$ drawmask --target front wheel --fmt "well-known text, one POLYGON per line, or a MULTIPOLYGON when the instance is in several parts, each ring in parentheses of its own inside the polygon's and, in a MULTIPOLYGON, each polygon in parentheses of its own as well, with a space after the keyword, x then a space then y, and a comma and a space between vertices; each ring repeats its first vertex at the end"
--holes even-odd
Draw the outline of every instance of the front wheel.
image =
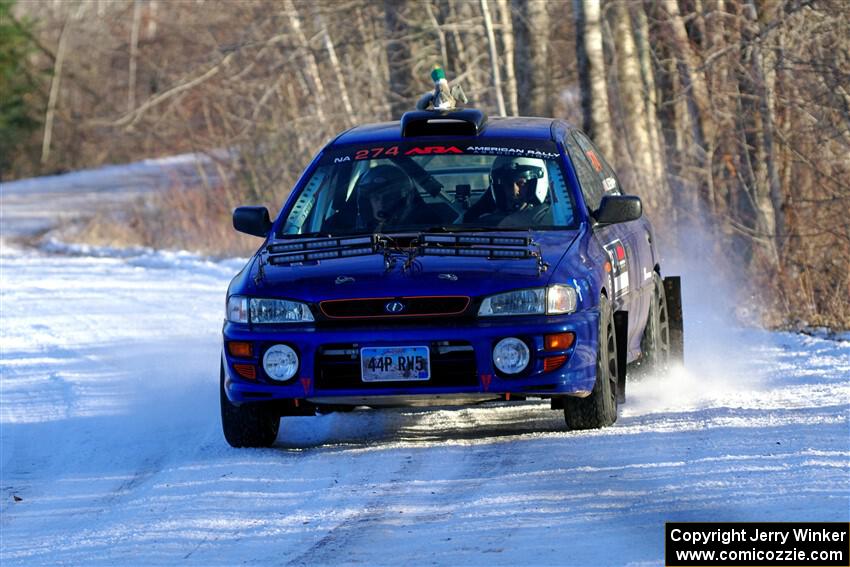
POLYGON ((222 366, 220 377, 220 399, 222 428, 226 441, 233 447, 270 447, 277 438, 280 422, 280 416, 269 407, 256 403, 237 406, 228 400, 224 387, 224 370, 222 366))
POLYGON ((616 335, 613 314, 608 299, 604 295, 599 298, 599 312, 600 310, 595 385, 590 395, 586 398, 564 397, 564 413, 567 426, 572 430, 579 430, 599 428, 613 424, 617 418, 617 383, 618 375, 616 335))

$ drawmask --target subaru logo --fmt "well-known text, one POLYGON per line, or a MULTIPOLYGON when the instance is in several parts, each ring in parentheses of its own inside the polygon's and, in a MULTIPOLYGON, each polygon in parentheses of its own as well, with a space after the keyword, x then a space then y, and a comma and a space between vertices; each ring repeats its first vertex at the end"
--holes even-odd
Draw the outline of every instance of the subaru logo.
POLYGON ((389 313, 395 314, 400 313, 404 311, 405 307, 403 303, 399 301, 391 301, 385 305, 385 310, 389 313))

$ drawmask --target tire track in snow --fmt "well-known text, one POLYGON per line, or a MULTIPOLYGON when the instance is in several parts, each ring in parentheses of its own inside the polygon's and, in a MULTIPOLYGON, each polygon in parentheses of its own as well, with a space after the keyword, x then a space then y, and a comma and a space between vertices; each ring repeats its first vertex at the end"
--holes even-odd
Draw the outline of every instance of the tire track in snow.
MULTIPOLYGON (((386 450, 399 452, 400 464, 386 482, 371 486, 373 493, 362 510, 345 519, 331 529, 307 550, 284 564, 290 566, 339 563, 341 557, 351 558, 363 542, 380 541, 380 532, 386 530, 390 523, 432 521, 451 517, 450 509, 457 499, 452 483, 462 481, 465 489, 464 496, 468 498, 477 494, 496 470, 510 470, 514 463, 514 457, 510 451, 478 451, 467 453, 461 461, 462 466, 454 469, 442 486, 449 487, 449 491, 435 487, 425 499, 431 507, 445 509, 442 513, 400 518, 404 511, 393 509, 404 505, 400 497, 410 493, 410 482, 417 473, 428 467, 431 456, 427 449, 410 446, 393 450, 392 446, 404 436, 404 429, 395 431, 385 442, 388 446, 386 450)), ((450 428, 472 429, 481 424, 470 409, 452 411, 457 419, 447 419, 445 424, 450 428)), ((412 426, 417 426, 445 412, 440 410, 420 413, 412 426)), ((486 442, 488 438, 478 435, 479 441, 486 442)), ((421 474, 421 478, 429 478, 430 474, 421 474)))

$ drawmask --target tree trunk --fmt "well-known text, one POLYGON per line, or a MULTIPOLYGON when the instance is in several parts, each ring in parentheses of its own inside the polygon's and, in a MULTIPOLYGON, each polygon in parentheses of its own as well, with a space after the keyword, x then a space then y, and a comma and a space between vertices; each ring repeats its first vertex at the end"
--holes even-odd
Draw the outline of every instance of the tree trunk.
MULTIPOLYGON (((764 45, 766 28, 769 21, 770 13, 766 7, 759 15, 759 28, 762 33, 761 38, 756 45, 757 54, 754 62, 756 66, 756 73, 762 84, 760 91, 760 110, 764 125, 763 140, 767 166, 769 193, 774 218, 775 240, 778 258, 781 259, 783 244, 785 236, 785 226, 783 208, 783 200, 779 176, 778 153, 775 142, 776 118, 776 106, 777 50, 772 47, 764 45)), ((776 30, 776 35, 782 34, 782 27, 776 30)))
POLYGON ((485 31, 487 36, 491 63, 491 71, 498 112, 501 117, 507 115, 501 84, 501 77, 495 36, 487 0, 480 0, 481 9, 483 15, 485 31))
POLYGON ((683 19, 679 11, 677 0, 664 0, 664 6, 670 27, 673 44, 680 59, 680 72, 689 98, 694 128, 695 141, 701 155, 697 156, 702 172, 703 182, 705 187, 706 199, 712 212, 716 212, 716 202, 713 186, 712 166, 715 141, 715 130, 710 99, 704 73, 700 68, 699 61, 691 46, 683 19))
MULTIPOLYGON (((447 50, 447 69, 454 72, 453 75, 456 76, 464 72, 468 63, 468 59, 461 34, 459 30, 459 24, 457 10, 455 4, 455 0, 447 0, 447 2, 441 5, 441 12, 444 16, 443 21, 449 23, 450 35, 447 39, 446 52, 447 50)), ((473 94, 471 91, 466 94, 473 94)))
POLYGON ((651 210, 656 210, 658 205, 658 183, 654 176, 653 155, 647 124, 646 108, 643 100, 644 86, 641 76, 640 63, 635 44, 628 7, 623 2, 617 2, 613 5, 614 35, 618 40, 616 44, 617 60, 617 78, 625 128, 624 137, 630 155, 633 174, 633 183, 632 190, 646 200, 651 210))
POLYGON ((412 66, 412 57, 410 49, 410 43, 405 37, 408 28, 401 14, 409 13, 407 0, 384 0, 384 20, 387 34, 386 53, 389 70, 389 95, 391 103, 391 117, 398 120, 403 113, 412 108, 415 101, 416 93, 413 85, 412 66))
POLYGON ((551 77, 548 72, 549 66, 548 58, 549 48, 549 16, 546 0, 511 0, 512 8, 512 28, 514 32, 515 45, 514 49, 515 60, 519 65, 515 66, 517 79, 517 91, 523 95, 518 97, 518 114, 528 116, 552 116, 553 104, 549 97, 551 85, 551 77))
POLYGON ((325 89, 319 72, 318 65, 310 47, 308 40, 303 30, 298 12, 292 0, 284 0, 284 8, 287 12, 298 47, 301 52, 302 71, 314 101, 315 115, 322 125, 327 125, 324 109, 326 104, 325 89))
POLYGON ((53 127, 56 109, 60 92, 62 70, 67 48, 68 33, 70 25, 68 19, 66 19, 61 30, 56 55, 54 62, 53 73, 45 118, 45 123, 42 143, 41 164, 43 165, 47 163, 50 157, 53 127))
POLYGON ((646 127, 649 137, 652 160, 653 177, 657 184, 657 195, 659 211, 663 211, 670 207, 671 201, 666 181, 666 153, 661 135, 658 114, 658 104, 656 87, 655 70, 652 63, 652 51, 650 44, 648 19, 643 4, 636 3, 631 6, 635 27, 635 37, 639 56, 646 121, 646 127))
POLYGON ((502 40, 504 51, 506 81, 507 99, 507 107, 510 115, 515 116, 519 115, 517 85, 514 60, 514 53, 515 49, 511 10, 509 0, 498 0, 499 11, 502 30, 502 40))
POLYGON ((604 59, 600 4, 599 0, 574 0, 576 23, 576 35, 579 73, 584 121, 583 127, 606 157, 613 156, 613 139, 610 122, 604 59))
POLYGON ((424 4, 430 21, 433 27, 438 40, 440 51, 440 64, 445 69, 449 68, 447 43, 446 36, 435 13, 431 0, 425 0, 424 4))
POLYGON ((740 44, 740 37, 738 29, 738 18, 726 11, 726 0, 707 0, 704 20, 705 40, 706 47, 702 51, 708 56, 704 58, 705 74, 708 89, 712 96, 713 115, 716 131, 715 152, 717 167, 714 173, 715 211, 722 230, 728 234, 731 228, 728 221, 730 214, 730 205, 733 191, 739 184, 735 176, 735 169, 733 156, 738 152, 734 145, 735 137, 729 134, 735 130, 735 103, 733 99, 734 85, 734 75, 730 73, 731 50, 740 44), (728 51, 726 56, 717 56, 728 51))
POLYGON ((332 71, 336 78, 338 88, 346 115, 343 122, 348 126, 355 124, 355 114, 349 98, 347 86, 345 82, 345 74, 342 69, 332 40, 327 28, 327 26, 317 6, 315 12, 315 18, 320 27, 320 31, 330 62, 332 71))
POLYGON ((159 6, 159 0, 148 0, 148 15, 145 32, 145 38, 148 40, 153 40, 156 38, 158 26, 157 17, 159 6))
POLYGON ((781 217, 781 201, 773 138, 773 133, 775 118, 773 95, 775 87, 775 56, 763 47, 764 37, 761 33, 766 14, 757 14, 755 3, 750 2, 747 11, 750 18, 749 33, 751 40, 747 49, 752 78, 748 83, 750 94, 757 105, 757 113, 754 118, 755 134, 752 139, 755 147, 755 182, 752 190, 757 216, 756 233, 772 267, 778 268, 780 259, 778 246, 781 217))
POLYGON ((138 45, 141 17, 141 4, 140 0, 135 0, 133 8, 133 18, 131 26, 130 48, 128 76, 128 88, 127 111, 128 113, 133 111, 135 107, 135 98, 138 52, 138 45))

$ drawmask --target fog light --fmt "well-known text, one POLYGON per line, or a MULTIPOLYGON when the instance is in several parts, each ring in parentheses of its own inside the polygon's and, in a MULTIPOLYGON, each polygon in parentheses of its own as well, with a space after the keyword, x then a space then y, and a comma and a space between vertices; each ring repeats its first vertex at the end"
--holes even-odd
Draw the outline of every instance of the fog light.
POLYGON ((227 344, 230 355, 234 357, 249 358, 252 356, 252 350, 251 343, 231 341, 227 344))
POLYGON ((575 337, 574 333, 570 332, 562 333, 549 335, 545 335, 544 340, 544 346, 545 350, 550 351, 566 350, 573 344, 575 337))
POLYGON ((281 381, 285 381, 294 377, 298 369, 299 364, 299 360, 297 355, 293 349, 287 345, 279 344, 273 346, 267 350, 263 358, 263 367, 267 375, 274 380, 281 381))
POLYGON ((530 360, 530 355, 529 350, 526 344, 518 338, 511 337, 503 339, 497 343, 493 351, 493 360, 494 364, 498 370, 506 374, 517 374, 526 368, 530 360))

